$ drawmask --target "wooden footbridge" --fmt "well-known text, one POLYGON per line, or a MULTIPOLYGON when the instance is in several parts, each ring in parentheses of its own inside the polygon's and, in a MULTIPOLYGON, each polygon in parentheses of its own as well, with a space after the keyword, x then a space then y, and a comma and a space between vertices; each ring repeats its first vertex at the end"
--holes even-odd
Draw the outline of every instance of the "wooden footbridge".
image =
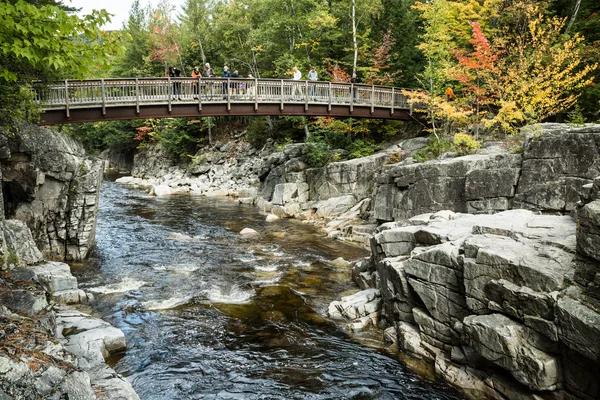
POLYGON ((323 116, 409 120, 414 118, 411 109, 400 89, 392 87, 344 83, 271 79, 155 78, 126 78, 120 79, 66 80, 61 83, 35 87, 36 100, 42 108, 41 123, 48 125, 69 123, 144 118, 187 117, 284 115, 293 116, 323 116))

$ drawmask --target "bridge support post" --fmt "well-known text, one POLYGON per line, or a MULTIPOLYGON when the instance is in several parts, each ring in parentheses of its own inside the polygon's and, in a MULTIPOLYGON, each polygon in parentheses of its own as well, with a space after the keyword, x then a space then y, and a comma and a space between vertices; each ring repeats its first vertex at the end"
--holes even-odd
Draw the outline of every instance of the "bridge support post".
POLYGON ((280 107, 281 112, 284 108, 284 82, 282 78, 281 83, 281 92, 280 107))
POLYGON ((353 111, 354 101, 354 83, 351 83, 350 92, 350 113, 354 112, 353 111))
POLYGON ((202 95, 201 80, 199 77, 197 80, 196 93, 197 97, 198 95, 198 109, 201 113, 202 109, 202 103, 201 99, 202 95))
POLYGON ((69 102, 68 85, 68 81, 66 80, 64 81, 65 85, 65 104, 66 114, 67 118, 70 118, 69 102))
POLYGON ((332 84, 330 80, 329 84, 328 93, 328 111, 331 111, 332 105, 332 84))
POLYGON ((372 85, 371 98, 371 113, 374 113, 375 103, 375 87, 376 86, 372 85))
POLYGON ((305 81, 305 111, 309 110, 308 109, 309 95, 308 85, 308 81, 305 81))
POLYGON ((168 99, 168 112, 171 113, 172 111, 172 97, 174 94, 172 83, 170 77, 167 79, 168 85, 167 95, 168 99))
POLYGON ((231 101, 230 97, 231 93, 231 79, 229 78, 227 78, 227 88, 226 86, 227 94, 227 111, 230 111, 231 109, 231 101))
POLYGON ((258 80, 256 77, 254 80, 254 85, 255 103, 254 107, 255 111, 258 110, 258 80))
POLYGON ((395 89, 396 88, 392 87, 392 95, 391 106, 390 115, 392 115, 394 114, 395 100, 395 89))
POLYGON ((140 113, 139 96, 139 82, 137 77, 135 80, 136 99, 136 113, 138 114, 140 113))
POLYGON ((104 79, 101 79, 101 88, 102 106, 102 114, 103 116, 106 115, 106 101, 105 84, 104 79))

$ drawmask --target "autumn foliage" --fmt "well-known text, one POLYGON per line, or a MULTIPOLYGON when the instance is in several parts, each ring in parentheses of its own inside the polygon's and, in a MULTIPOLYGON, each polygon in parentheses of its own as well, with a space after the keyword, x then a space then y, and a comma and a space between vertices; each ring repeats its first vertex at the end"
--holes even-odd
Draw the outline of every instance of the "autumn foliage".
POLYGON ((412 103, 428 116, 434 133, 437 137, 462 131, 485 129, 511 133, 524 124, 540 122, 573 106, 583 88, 593 84, 591 74, 598 65, 583 63, 582 48, 583 37, 577 34, 565 35, 563 31, 566 19, 545 16, 536 6, 520 7, 518 26, 512 20, 503 26, 503 19, 497 17, 499 10, 494 2, 485 3, 492 8, 486 11, 479 8, 479 21, 469 20, 464 23, 470 30, 471 38, 465 43, 456 10, 460 9, 458 2, 440 0, 433 3, 419 3, 416 7, 420 10, 425 21, 424 41, 419 45, 429 62, 420 78, 426 92, 405 92, 412 103), (451 99, 442 95, 449 86, 458 97, 451 99), (484 28, 492 25, 492 17, 496 29, 484 28))

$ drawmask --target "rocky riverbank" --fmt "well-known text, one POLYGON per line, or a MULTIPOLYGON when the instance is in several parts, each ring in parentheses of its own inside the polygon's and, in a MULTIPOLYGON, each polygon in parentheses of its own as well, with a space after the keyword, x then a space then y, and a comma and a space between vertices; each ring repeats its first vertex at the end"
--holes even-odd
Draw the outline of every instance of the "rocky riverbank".
POLYGON ((600 125, 571 126, 556 124, 544 124, 527 128, 521 152, 511 153, 498 146, 486 147, 474 155, 415 164, 410 157, 397 163, 399 152, 408 156, 425 145, 423 139, 409 139, 373 156, 349 161, 332 163, 322 168, 309 168, 306 159, 309 144, 289 145, 281 153, 268 146, 260 151, 249 148, 241 137, 203 149, 198 163, 182 168, 163 161, 160 152, 150 150, 134 159, 134 176, 121 182, 146 187, 157 195, 181 194, 237 196, 243 202, 254 203, 276 217, 293 217, 322 225, 330 236, 371 245, 372 257, 353 268, 356 282, 364 291, 331 304, 331 316, 351 318, 350 329, 361 329, 374 323, 387 327, 386 338, 395 341, 401 352, 434 364, 437 373, 473 398, 508 399, 600 399, 600 388, 595 377, 600 373, 600 351, 596 342, 600 334, 600 265, 599 218, 600 125))
POLYGON ((9 269, 0 272, 0 373, 0 398, 15 399, 133 399, 139 399, 128 381, 117 373, 105 363, 105 358, 126 348, 124 333, 107 323, 70 307, 94 299, 77 287, 77 279, 71 275, 69 265, 59 262, 46 262, 37 248, 27 226, 19 220, 5 220, 3 224, 8 247, 13 249, 9 269))
POLYGON ((1 252, 0 289, 0 399, 139 399, 127 380, 118 374, 105 363, 105 358, 126 348, 125 336, 120 330, 101 320, 71 308, 94 299, 79 288, 66 263, 44 260, 82 260, 94 244, 97 204, 102 176, 102 160, 86 158, 82 146, 76 142, 44 128, 26 125, 14 131, 0 131, 0 158, 2 178, 0 225, 3 241, 1 252))

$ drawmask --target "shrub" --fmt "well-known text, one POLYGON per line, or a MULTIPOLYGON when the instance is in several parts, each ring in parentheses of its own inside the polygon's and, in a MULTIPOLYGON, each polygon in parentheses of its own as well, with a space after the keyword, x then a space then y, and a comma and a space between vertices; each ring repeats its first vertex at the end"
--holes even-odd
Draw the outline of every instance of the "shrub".
POLYGON ((481 148, 481 142, 477 140, 471 135, 464 133, 456 133, 454 136, 453 143, 452 143, 454 147, 459 153, 463 155, 470 154, 477 150, 477 149, 481 148))
POLYGON ((428 140, 426 147, 413 154, 413 159, 417 162, 424 162, 432 159, 436 159, 442 154, 453 149, 453 144, 448 138, 444 137, 440 137, 439 140, 435 135, 431 135, 428 140))
POLYGON ((349 152, 348 158, 350 159, 364 157, 374 154, 375 150, 375 144, 373 140, 369 139, 356 139, 346 148, 349 152))
POLYGON ((315 168, 325 166, 330 160, 330 149, 328 145, 324 143, 311 143, 308 149, 306 156, 306 160, 308 165, 315 168))

